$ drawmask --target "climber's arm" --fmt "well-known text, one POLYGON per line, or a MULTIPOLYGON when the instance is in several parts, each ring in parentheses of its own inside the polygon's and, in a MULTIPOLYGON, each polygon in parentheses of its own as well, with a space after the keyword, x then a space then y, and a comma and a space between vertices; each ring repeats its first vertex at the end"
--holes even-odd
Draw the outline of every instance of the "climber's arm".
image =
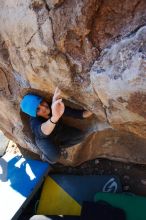
POLYGON ((68 107, 66 107, 64 112, 64 116, 67 116, 75 118, 83 119, 83 110, 79 110, 68 107))
POLYGON ((48 137, 48 135, 52 132, 55 127, 55 126, 54 122, 55 124, 56 120, 54 117, 51 117, 51 121, 49 120, 44 123, 42 123, 42 121, 37 118, 31 117, 30 118, 30 124, 32 131, 35 135, 36 138, 43 138, 48 137), (53 121, 54 123, 52 123, 53 121))
POLYGON ((42 131, 44 135, 48 135, 51 134, 51 133, 54 129, 56 125, 57 121, 55 118, 54 120, 52 116, 50 119, 49 119, 45 122, 41 124, 41 131, 42 131))
MULTIPOLYGON (((87 118, 92 115, 92 113, 88 111, 84 110, 79 110, 68 107, 64 107, 64 115, 67 116, 68 116, 81 119, 87 118)), ((52 100, 52 104, 58 100, 63 100, 60 98, 62 98, 60 89, 57 87, 56 87, 52 100)))
POLYGON ((53 102, 51 107, 52 111, 52 117, 46 121, 47 122, 42 123, 41 128, 41 132, 42 130, 43 134, 47 135, 51 134, 51 133, 54 129, 57 122, 60 118, 64 112, 65 107, 63 101, 62 103, 62 99, 59 99, 53 102))
POLYGON ((75 109, 68 107, 66 107, 64 113, 65 116, 68 116, 80 119, 82 119, 90 117, 92 114, 92 112, 84 110, 75 109))

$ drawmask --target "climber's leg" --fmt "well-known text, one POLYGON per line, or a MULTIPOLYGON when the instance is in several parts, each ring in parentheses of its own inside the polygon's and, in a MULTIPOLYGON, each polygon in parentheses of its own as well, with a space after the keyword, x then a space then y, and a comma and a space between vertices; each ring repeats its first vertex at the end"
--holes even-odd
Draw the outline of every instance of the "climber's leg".
POLYGON ((35 138, 35 141, 37 146, 40 150, 42 153, 41 158, 46 161, 47 161, 52 164, 56 163, 60 157, 60 153, 59 148, 55 145, 51 139, 47 138, 35 138))
POLYGON ((64 124, 62 129, 61 129, 59 133, 58 131, 57 137, 61 146, 61 147, 66 148, 66 147, 70 147, 83 141, 84 139, 87 135, 87 133, 86 132, 74 127, 70 126, 64 124))

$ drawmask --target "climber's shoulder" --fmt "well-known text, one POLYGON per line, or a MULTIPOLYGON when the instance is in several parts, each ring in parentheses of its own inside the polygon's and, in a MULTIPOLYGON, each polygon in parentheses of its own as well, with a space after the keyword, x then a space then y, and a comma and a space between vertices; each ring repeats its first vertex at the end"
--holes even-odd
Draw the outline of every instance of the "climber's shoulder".
POLYGON ((30 125, 32 129, 33 131, 35 127, 36 129, 36 126, 40 126, 44 121, 43 118, 39 117, 30 117, 29 121, 30 119, 30 125))

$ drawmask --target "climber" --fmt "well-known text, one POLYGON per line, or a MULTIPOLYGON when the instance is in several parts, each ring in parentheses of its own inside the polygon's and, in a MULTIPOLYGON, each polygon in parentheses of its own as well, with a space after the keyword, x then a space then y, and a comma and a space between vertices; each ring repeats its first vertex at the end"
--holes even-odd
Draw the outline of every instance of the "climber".
POLYGON ((30 125, 31 129, 34 134, 35 138, 35 142, 37 146, 41 152, 41 159, 48 162, 52 164, 56 163, 59 159, 61 155, 61 152, 65 152, 60 148, 64 149, 72 146, 76 144, 81 142, 86 136, 86 132, 71 126, 64 124, 62 120, 63 115, 81 119, 90 117, 93 114, 89 111, 85 110, 79 110, 68 107, 65 107, 61 95, 61 90, 57 87, 54 94, 52 99, 52 103, 47 102, 43 97, 36 95, 32 94, 28 94, 24 96, 20 103, 20 107, 22 111, 30 116, 30 125))

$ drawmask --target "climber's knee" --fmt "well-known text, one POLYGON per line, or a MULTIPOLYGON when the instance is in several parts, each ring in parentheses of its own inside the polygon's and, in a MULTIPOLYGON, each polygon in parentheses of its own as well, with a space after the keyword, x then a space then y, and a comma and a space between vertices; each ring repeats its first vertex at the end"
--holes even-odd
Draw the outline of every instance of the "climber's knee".
POLYGON ((59 160, 60 156, 60 152, 59 148, 49 139, 47 138, 37 139, 36 137, 36 141, 35 139, 38 148, 39 148, 42 154, 41 156, 42 160, 46 161, 52 164, 56 163, 59 160))
POLYGON ((48 155, 42 154, 41 157, 42 160, 47 162, 51 164, 54 164, 58 162, 60 158, 60 154, 59 154, 52 158, 53 157, 48 157, 48 155))

